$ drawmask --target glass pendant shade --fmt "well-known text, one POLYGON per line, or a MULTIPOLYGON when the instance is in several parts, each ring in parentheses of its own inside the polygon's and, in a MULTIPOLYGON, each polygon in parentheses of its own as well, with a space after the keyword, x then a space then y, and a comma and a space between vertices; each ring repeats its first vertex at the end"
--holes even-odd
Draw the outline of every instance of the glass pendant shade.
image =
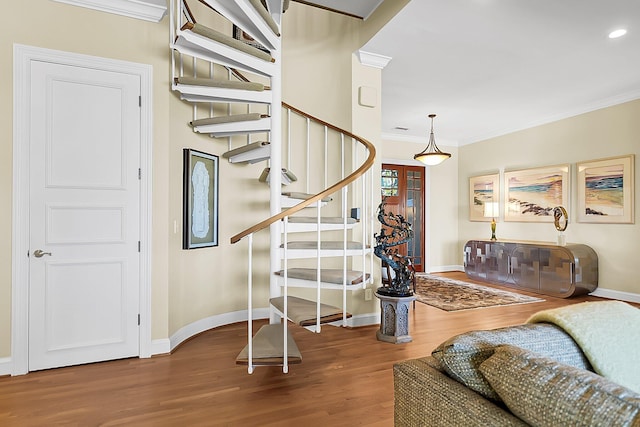
POLYGON ((439 164, 443 162, 451 157, 450 153, 443 152, 436 146, 433 128, 433 120, 436 115, 431 113, 428 117, 431 119, 431 130, 428 144, 426 148, 421 152, 415 155, 414 154, 414 159, 419 161, 429 166, 434 166, 439 164))

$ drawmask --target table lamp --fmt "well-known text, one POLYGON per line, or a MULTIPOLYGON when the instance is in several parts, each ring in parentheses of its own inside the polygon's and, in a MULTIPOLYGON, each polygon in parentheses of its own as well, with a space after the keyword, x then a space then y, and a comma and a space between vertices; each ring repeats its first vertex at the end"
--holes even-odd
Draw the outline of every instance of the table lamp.
POLYGON ((484 202, 484 217, 488 218, 492 218, 491 225, 492 236, 491 237, 491 241, 495 241, 497 240, 495 232, 496 230, 496 223, 495 219, 499 214, 499 202, 484 202))

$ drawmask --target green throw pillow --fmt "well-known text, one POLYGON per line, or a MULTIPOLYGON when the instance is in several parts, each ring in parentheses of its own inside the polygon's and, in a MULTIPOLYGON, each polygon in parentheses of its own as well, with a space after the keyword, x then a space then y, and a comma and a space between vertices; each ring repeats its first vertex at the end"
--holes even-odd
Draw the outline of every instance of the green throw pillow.
POLYGON ((449 376, 473 390, 488 398, 500 401, 499 397, 478 370, 480 364, 492 355, 495 347, 505 344, 509 344, 528 349, 537 353, 548 356, 563 363, 583 369, 591 369, 590 365, 582 352, 573 339, 560 328, 551 324, 540 323, 520 325, 485 331, 474 331, 461 334, 453 337, 444 342, 432 352, 432 356, 437 359, 444 370, 449 376))
POLYGON ((530 425, 542 426, 640 426, 640 396, 630 390, 594 373, 562 364, 553 360, 514 346, 506 345, 497 348, 492 356, 480 365, 480 371, 513 414, 517 416, 530 425))

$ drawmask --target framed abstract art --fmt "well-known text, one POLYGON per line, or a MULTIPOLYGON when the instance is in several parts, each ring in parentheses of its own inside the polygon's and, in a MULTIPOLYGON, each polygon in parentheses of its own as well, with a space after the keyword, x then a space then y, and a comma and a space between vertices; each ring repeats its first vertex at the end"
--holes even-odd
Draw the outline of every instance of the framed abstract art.
POLYGON ((578 194, 577 221, 587 223, 634 223, 634 154, 625 156, 588 161, 577 163, 577 184, 578 194))
POLYGON ((510 171, 504 173, 505 191, 505 221, 538 222, 554 222, 553 210, 557 206, 568 206, 570 183, 569 179, 570 173, 570 164, 559 165, 510 171))
POLYGON ((499 202, 500 193, 499 188, 499 173, 470 177, 469 180, 469 221, 492 221, 492 217, 485 215, 486 209, 490 203, 495 207, 499 202))
POLYGON ((183 155, 184 159, 183 180, 183 249, 190 249, 214 246, 218 246, 218 156, 205 153, 190 149, 184 149, 183 155))

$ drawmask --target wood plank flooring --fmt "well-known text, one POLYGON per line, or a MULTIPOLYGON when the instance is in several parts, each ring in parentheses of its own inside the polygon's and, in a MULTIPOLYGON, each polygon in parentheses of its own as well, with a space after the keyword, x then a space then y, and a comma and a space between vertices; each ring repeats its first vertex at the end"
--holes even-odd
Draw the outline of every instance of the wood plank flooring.
MULTIPOLYGON (((450 313, 419 303, 410 314, 410 332, 414 341, 403 345, 376 341, 377 326, 348 329, 324 326, 320 335, 296 326, 290 328, 303 356, 303 364, 290 366, 289 374, 282 374, 280 367, 260 367, 250 376, 245 367, 236 365, 235 358, 246 343, 246 323, 239 323, 210 330, 184 343, 170 356, 160 356, 149 359, 130 359, 36 372, 24 376, 0 378, 0 426, 49 426, 53 425, 102 426, 352 426, 393 426, 393 387, 392 366, 396 361, 428 355, 441 342, 455 334, 474 329, 489 329, 521 323, 537 311, 600 298, 586 296, 569 299, 546 297, 544 302, 450 313)), ((467 280, 463 272, 442 274, 453 279, 467 280)), ((265 322, 255 322, 254 331, 265 322)))

